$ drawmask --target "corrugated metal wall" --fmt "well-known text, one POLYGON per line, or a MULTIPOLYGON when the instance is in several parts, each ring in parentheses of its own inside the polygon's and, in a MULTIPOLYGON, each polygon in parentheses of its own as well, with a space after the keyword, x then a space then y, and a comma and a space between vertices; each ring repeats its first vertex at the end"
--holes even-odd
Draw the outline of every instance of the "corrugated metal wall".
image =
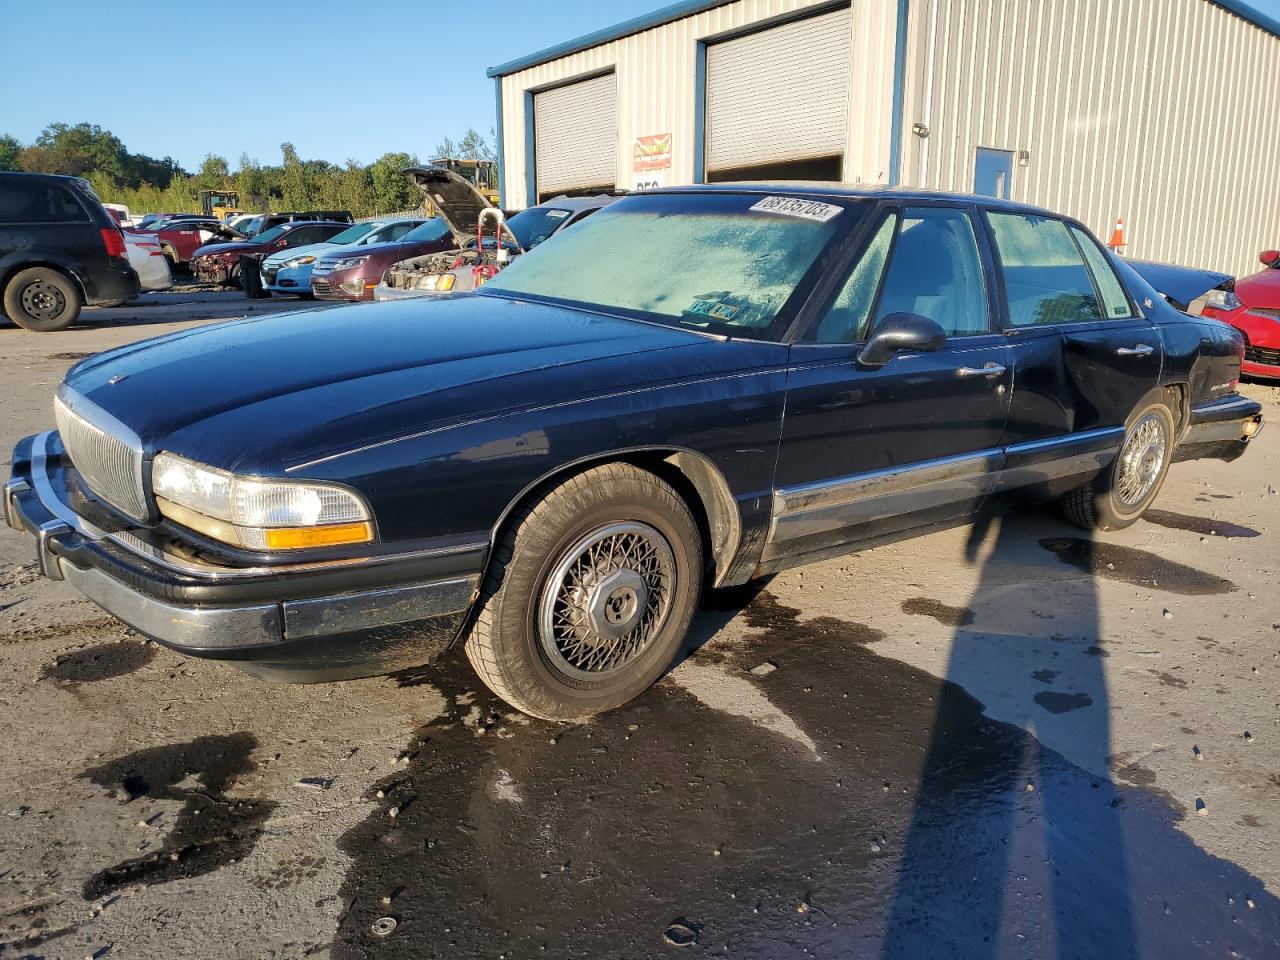
POLYGON ((1270 100, 1280 88, 1280 40, 1206 0, 911 0, 902 158, 903 183, 950 190, 972 191, 976 147, 1029 151, 1029 164, 1013 168, 1012 198, 1074 215, 1106 241, 1117 216, 1126 222, 1129 255, 1245 274, 1258 269, 1257 251, 1280 244, 1280 163, 1272 156, 1280 140, 1280 112, 1270 100), (929 126, 927 140, 910 133, 916 122, 929 126))
MULTIPOLYGON (((754 23, 822 4, 823 0, 740 0, 502 77, 504 203, 513 210, 531 203, 526 191, 526 140, 525 93, 610 68, 618 75, 618 186, 629 187, 633 183, 632 150, 636 136, 672 133, 672 165, 665 178, 668 185, 693 183, 694 155, 695 68, 698 41, 754 23)), ((887 171, 891 105, 890 87, 858 82, 852 83, 849 140, 844 176, 851 180, 883 181, 887 171)), ((852 43, 855 82, 869 74, 891 78, 893 67, 893 28, 896 0, 858 0, 853 5, 852 43)))

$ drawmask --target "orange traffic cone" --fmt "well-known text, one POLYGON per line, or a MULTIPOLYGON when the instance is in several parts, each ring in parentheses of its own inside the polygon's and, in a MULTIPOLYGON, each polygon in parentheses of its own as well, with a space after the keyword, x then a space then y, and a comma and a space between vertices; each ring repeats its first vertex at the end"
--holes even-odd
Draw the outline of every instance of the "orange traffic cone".
POLYGON ((1124 233, 1124 219, 1118 218, 1115 223, 1111 237, 1108 246, 1112 251, 1117 252, 1126 245, 1124 233))

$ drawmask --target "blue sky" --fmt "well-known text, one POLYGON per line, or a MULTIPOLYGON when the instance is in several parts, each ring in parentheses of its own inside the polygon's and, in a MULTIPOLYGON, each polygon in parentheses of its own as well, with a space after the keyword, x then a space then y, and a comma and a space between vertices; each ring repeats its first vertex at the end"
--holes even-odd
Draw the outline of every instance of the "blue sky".
MULTIPOLYGON (((484 76, 485 68, 667 5, 671 0, 385 0, 309 0, 305 3, 235 0, 198 3, 157 0, 0 0, 0 61, 6 81, 0 105, 0 130, 29 143, 48 122, 91 122, 115 132, 132 152, 173 157, 190 170, 209 152, 221 154, 235 164, 242 150, 263 163, 279 162, 279 143, 291 140, 305 159, 370 161, 387 151, 402 150, 427 157, 444 135, 456 139, 471 125, 487 134, 494 121, 494 83, 484 76), (465 11, 477 12, 469 26, 465 11)), ((1253 7, 1280 20, 1280 0, 1253 0, 1253 7)))
POLYGON ((444 135, 457 139, 471 125, 487 135, 495 117, 493 81, 484 75, 488 67, 667 5, 671 0, 310 0, 304 3, 234 0, 200 3, 153 0, 0 0, 0 72, 5 78, 0 99, 0 131, 30 143, 49 122, 93 122, 117 134, 131 151, 173 158, 193 170, 208 152, 222 154, 235 166, 242 150, 263 163, 279 163, 279 143, 292 141, 304 159, 371 161, 387 151, 404 150, 426 159, 444 135))

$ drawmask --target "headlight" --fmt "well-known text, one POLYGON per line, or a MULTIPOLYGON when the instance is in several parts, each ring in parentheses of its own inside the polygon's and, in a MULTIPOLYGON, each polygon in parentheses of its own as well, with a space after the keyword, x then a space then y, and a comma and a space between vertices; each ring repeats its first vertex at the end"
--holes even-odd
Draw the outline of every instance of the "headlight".
POLYGON ((444 292, 452 290, 456 282, 456 277, 452 274, 435 274, 422 277, 417 281, 417 289, 444 292))
POLYGON ((1217 289, 1210 292, 1203 306, 1225 312, 1234 310, 1240 307, 1242 303, 1233 291, 1217 289))
POLYGON ((367 542, 373 539, 369 509, 355 492, 335 484, 247 478, 196 463, 173 454, 161 453, 153 460, 152 485, 161 514, 211 538, 250 550, 280 550, 367 542))
POLYGON ((370 257, 366 255, 339 259, 331 262, 331 269, 336 270, 341 270, 359 267, 368 261, 370 257))
POLYGON ((289 267, 311 264, 317 259, 311 255, 305 255, 285 261, 284 266, 289 267))

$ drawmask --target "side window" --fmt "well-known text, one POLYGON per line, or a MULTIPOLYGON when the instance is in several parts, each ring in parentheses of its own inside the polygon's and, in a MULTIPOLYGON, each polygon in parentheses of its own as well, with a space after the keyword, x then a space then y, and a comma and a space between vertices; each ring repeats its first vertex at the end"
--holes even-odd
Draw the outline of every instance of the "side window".
POLYGON ((1094 321, 1104 316, 1091 277, 1080 252, 1063 222, 1041 216, 992 212, 988 215, 1000 260, 1008 301, 1010 325, 1016 327, 1094 321))
POLYGON ((988 309, 984 273, 971 220, 966 211, 948 208, 904 208, 898 234, 891 253, 883 287, 874 314, 872 329, 893 313, 912 313, 936 321, 950 337, 989 332, 988 309))
POLYGON ((871 311, 880 283, 888 253, 897 226, 898 215, 890 212, 884 219, 815 332, 814 339, 821 343, 855 343, 866 339, 871 311))
POLYGON ((0 222, 27 223, 87 222, 89 218, 77 200, 66 190, 53 184, 29 183, 0 185, 0 222))
POLYGON ((1071 230, 1084 256, 1102 300, 1106 316, 1110 318, 1126 318, 1132 316, 1133 312, 1123 287, 1106 256, 1093 238, 1078 228, 1072 226, 1071 230))

